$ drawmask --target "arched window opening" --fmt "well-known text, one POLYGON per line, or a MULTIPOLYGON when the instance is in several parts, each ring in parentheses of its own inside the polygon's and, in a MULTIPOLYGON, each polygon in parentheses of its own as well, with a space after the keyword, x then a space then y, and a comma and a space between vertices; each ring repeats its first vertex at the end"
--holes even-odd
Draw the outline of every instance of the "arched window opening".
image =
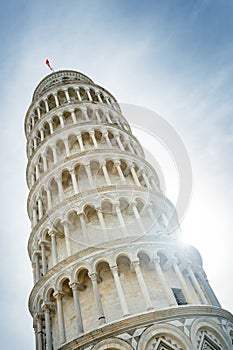
POLYGON ((145 268, 147 269, 150 262, 150 258, 149 257, 146 253, 142 252, 139 252, 138 255, 137 255, 140 261, 140 264, 141 268, 145 268))
POLYGON ((103 143, 106 141, 104 140, 102 132, 98 130, 95 130, 94 133, 95 138, 98 144, 103 143))
POLYGON ((84 210, 84 213, 86 218, 86 222, 89 224, 97 224, 98 222, 98 217, 96 209, 93 206, 87 205, 84 210))
POLYGON ((70 99, 71 103, 72 102, 78 101, 77 95, 75 90, 73 89, 75 88, 70 87, 69 89, 68 87, 68 92, 70 99))
POLYGON ((73 124, 73 119, 72 121, 71 113, 69 112, 64 112, 63 115, 64 124, 65 126, 73 124))
POLYGON ((47 121, 43 126, 44 136, 46 139, 50 134, 50 127, 47 121))
POLYGON ((43 101, 41 101, 39 105, 40 111, 41 116, 42 116, 46 113, 46 109, 45 102, 43 101))
POLYGON ((56 144, 56 148, 58 159, 62 159, 65 158, 66 154, 64 142, 61 140, 59 140, 56 144))
POLYGON ((68 193, 72 188, 72 181, 70 173, 67 169, 62 172, 62 182, 63 190, 67 195, 67 191, 68 193))
POLYGON ((43 206, 43 214, 45 214, 47 212, 48 208, 47 194, 44 188, 43 188, 41 192, 41 198, 43 206))
POLYGON ((61 90, 59 90, 57 94, 59 102, 59 105, 65 104, 67 102, 66 99, 65 92, 61 90))
POLYGON ((88 97, 84 88, 80 87, 80 89, 79 90, 82 101, 87 100, 88 100, 88 97))
POLYGON ((57 203, 58 205, 59 200, 58 202, 58 186, 56 181, 54 180, 56 179, 52 179, 52 180, 49 187, 51 194, 52 205, 55 206, 57 203))
POLYGON ((42 157, 40 156, 38 160, 38 166, 40 175, 41 174, 44 172, 44 165, 42 157))
POLYGON ((79 151, 80 149, 78 140, 76 135, 70 135, 68 138, 68 142, 70 151, 71 153, 75 153, 79 151))
POLYGON ((83 146, 84 144, 85 148, 86 149, 90 148, 91 145, 92 147, 93 143, 93 142, 91 138, 89 133, 87 132, 82 132, 81 136, 82 135, 83 146))
POLYGON ((56 107, 56 104, 54 96, 51 94, 50 94, 47 99, 48 103, 49 110, 51 110, 56 107))
POLYGON ((87 110, 87 114, 89 119, 91 120, 95 120, 96 118, 95 119, 95 114, 93 109, 88 107, 87 110))
POLYGON ((52 121, 53 129, 54 131, 61 126, 60 124, 60 120, 58 116, 54 116, 56 117, 53 117, 52 121))
POLYGON ((51 148, 49 146, 46 152, 46 155, 45 156, 47 160, 47 163, 48 169, 51 168, 54 162, 53 153, 51 148))
POLYGON ((81 109, 75 109, 75 112, 74 110, 77 122, 82 122, 83 120, 83 113, 81 109))
POLYGON ((90 94, 92 98, 93 102, 98 102, 98 98, 94 90, 92 89, 90 89, 90 94))

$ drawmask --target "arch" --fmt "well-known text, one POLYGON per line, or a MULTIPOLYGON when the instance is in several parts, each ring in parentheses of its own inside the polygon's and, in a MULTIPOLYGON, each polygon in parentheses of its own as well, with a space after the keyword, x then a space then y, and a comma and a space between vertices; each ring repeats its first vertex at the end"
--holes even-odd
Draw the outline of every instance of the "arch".
POLYGON ((58 90, 57 94, 59 103, 59 105, 61 105, 65 103, 66 103, 66 99, 65 92, 62 90, 58 90))
POLYGON ((50 127, 48 122, 46 121, 43 125, 44 136, 45 140, 51 133, 50 132, 50 127))
POLYGON ((44 171, 44 164, 41 154, 40 154, 38 158, 38 163, 37 161, 38 164, 39 172, 41 175, 44 171))
POLYGON ((47 98, 49 110, 51 110, 56 107, 55 96, 54 98, 53 94, 50 94, 47 98))
POLYGON ((70 112, 66 111, 64 111, 62 117, 63 117, 64 125, 65 126, 67 126, 73 124, 73 120, 70 112))
POLYGON ((70 101, 73 102, 78 101, 77 95, 75 89, 73 87, 69 87, 68 89, 68 93, 70 98, 70 101))
POLYGON ((93 350, 133 350, 133 347, 127 342, 121 339, 112 337, 113 338, 108 338, 101 341, 95 345, 92 349, 93 350))
POLYGON ((72 181, 70 171, 67 169, 63 169, 62 174, 62 183, 63 191, 66 195, 72 188, 72 181))
POLYGON ((79 122, 83 121, 83 113, 81 108, 76 108, 74 111, 76 118, 77 122, 79 122))
POLYGON ((56 148, 57 154, 58 159, 60 159, 66 156, 66 153, 64 141, 62 139, 58 139, 60 140, 57 140, 56 144, 56 148))
POLYGON ((80 151, 80 148, 78 140, 76 135, 74 134, 72 134, 68 136, 68 141, 69 149, 71 153, 75 153, 80 151))
POLYGON ((229 348, 230 349, 232 345, 227 335, 216 322, 212 319, 202 317, 204 318, 199 318, 194 321, 191 328, 191 340, 195 347, 199 349, 199 347, 204 341, 204 335, 205 335, 219 347, 221 343, 221 348, 225 349, 229 348))
POLYGON ((60 120, 58 116, 56 114, 52 119, 53 130, 55 131, 56 129, 61 127, 60 120))
MULTIPOLYGON (((175 327, 175 326, 164 323, 160 323, 155 325, 154 325, 147 328, 143 333, 140 338, 137 349, 140 350, 147 350, 151 349, 151 343, 156 341, 157 339, 157 345, 159 345, 160 338, 161 339, 165 339, 166 342, 166 337, 172 340, 174 344, 176 342, 179 349, 180 350, 194 350, 194 349, 189 339, 186 334, 182 332, 179 328, 175 327)), ((171 347, 171 350, 176 350, 176 347, 171 347)))
POLYGON ((46 108, 45 103, 42 99, 42 101, 40 101, 39 106, 40 111, 40 115, 43 116, 46 112, 46 108))
POLYGON ((71 280, 70 275, 68 271, 63 272, 60 276, 59 275, 55 282, 54 285, 56 290, 61 291, 62 291, 63 287, 63 283, 67 280, 69 281, 71 280))
POLYGON ((55 298, 54 298, 53 294, 55 291, 54 285, 53 285, 50 283, 44 290, 43 296, 43 300, 44 302, 49 301, 55 302, 55 298))
POLYGON ((86 218, 86 222, 89 223, 96 223, 98 220, 97 211, 94 205, 92 205, 88 204, 84 206, 83 211, 86 218))
POLYGON ((51 197, 52 205, 55 206, 57 204, 58 200, 58 186, 56 180, 53 178, 50 180, 49 187, 51 193, 51 197))
POLYGON ((93 102, 99 102, 98 99, 96 92, 94 89, 90 88, 90 94, 92 98, 93 102))

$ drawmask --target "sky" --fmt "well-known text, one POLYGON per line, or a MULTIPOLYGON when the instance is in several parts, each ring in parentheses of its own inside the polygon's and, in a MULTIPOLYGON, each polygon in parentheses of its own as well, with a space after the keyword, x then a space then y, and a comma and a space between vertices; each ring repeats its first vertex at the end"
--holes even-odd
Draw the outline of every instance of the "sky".
MULTIPOLYGON (((232 160, 233 124, 233 2, 229 0, 200 0, 114 1, 97 0, 37 1, 10 0, 1 3, 0 26, 1 63, 0 68, 1 80, 0 113, 1 147, 1 216, 0 245, 1 253, 0 316, 1 348, 31 350, 34 345, 32 321, 27 309, 27 301, 32 285, 31 265, 27 253, 27 242, 30 232, 30 225, 26 212, 26 201, 28 192, 25 179, 26 157, 25 151, 24 118, 31 101, 33 91, 40 80, 50 73, 44 59, 49 58, 55 70, 72 69, 82 72, 112 93, 120 103, 137 105, 156 112, 172 126, 184 144, 191 162, 193 178, 192 197, 181 225, 185 242, 195 245, 202 255, 204 267, 211 285, 224 308, 233 311, 232 254, 232 237, 233 187, 232 182, 233 164, 232 160)), ((160 147, 153 147, 142 138, 142 142, 156 158, 160 147)), ((168 188, 173 189, 172 180, 168 178, 168 188)), ((142 125, 147 123, 142 118, 142 125)))

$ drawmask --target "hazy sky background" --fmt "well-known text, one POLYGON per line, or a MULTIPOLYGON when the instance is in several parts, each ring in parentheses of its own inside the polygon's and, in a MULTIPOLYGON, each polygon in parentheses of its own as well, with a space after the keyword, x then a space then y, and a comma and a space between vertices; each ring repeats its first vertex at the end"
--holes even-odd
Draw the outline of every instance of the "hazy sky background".
POLYGON ((31 228, 26 213, 26 200, 28 192, 25 181, 26 156, 23 125, 25 114, 30 103, 33 91, 41 79, 50 72, 45 64, 45 58, 49 58, 55 69, 72 69, 79 70, 110 91, 120 102, 131 103, 146 107, 159 113, 174 127, 186 146, 192 163, 194 181, 192 202, 182 225, 185 239, 196 246, 202 255, 208 278, 222 305, 226 309, 233 310, 232 224, 233 210, 232 159, 233 123, 233 1, 208 0, 110 1, 78 1, 35 1, 9 0, 1 3, 0 25, 1 41, 1 116, 1 234, 0 238, 1 260, 0 311, 1 349, 31 350, 34 345, 32 322, 27 309, 27 301, 32 285, 31 265, 27 253, 27 242, 31 228))

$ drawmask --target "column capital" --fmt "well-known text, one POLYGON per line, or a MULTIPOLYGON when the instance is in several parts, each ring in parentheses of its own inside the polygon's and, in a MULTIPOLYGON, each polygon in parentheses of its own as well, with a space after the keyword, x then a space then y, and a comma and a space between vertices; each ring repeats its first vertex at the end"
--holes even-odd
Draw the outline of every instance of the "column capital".
POLYGON ((112 265, 114 266, 110 266, 110 270, 111 270, 113 274, 118 274, 118 266, 116 265, 112 265))
POLYGON ((41 254, 42 253, 38 250, 35 250, 37 251, 34 251, 32 255, 32 256, 33 261, 36 256, 40 256, 41 254))
POLYGON ((120 166, 121 163, 120 160, 114 160, 114 166, 120 166))
POLYGON ((132 262, 132 265, 136 270, 139 266, 140 268, 140 260, 136 260, 132 262))
POLYGON ((70 281, 69 285, 72 290, 81 290, 79 291, 86 289, 86 287, 79 282, 75 281, 71 282, 70 281))
POLYGON ((61 300, 62 298, 65 294, 64 292, 60 291, 55 291, 53 294, 54 298, 57 300, 61 300))
POLYGON ((98 283, 102 281, 102 278, 95 272, 91 272, 93 273, 88 273, 88 275, 92 281, 96 281, 98 283))
POLYGON ((54 310, 55 306, 53 302, 49 301, 45 301, 44 303, 43 301, 42 307, 42 311, 45 312, 50 312, 54 310))
POLYGON ((101 167, 106 165, 106 161, 104 160, 100 160, 99 163, 101 167))
POLYGON ((58 235, 57 234, 57 232, 53 230, 49 230, 48 233, 48 234, 50 237, 58 235))
POLYGON ((98 280, 98 276, 96 272, 90 272, 92 273, 88 273, 88 275, 92 281, 97 281, 98 280))
POLYGON ((46 246, 50 243, 46 240, 39 240, 38 244, 42 247, 42 246, 46 246))

